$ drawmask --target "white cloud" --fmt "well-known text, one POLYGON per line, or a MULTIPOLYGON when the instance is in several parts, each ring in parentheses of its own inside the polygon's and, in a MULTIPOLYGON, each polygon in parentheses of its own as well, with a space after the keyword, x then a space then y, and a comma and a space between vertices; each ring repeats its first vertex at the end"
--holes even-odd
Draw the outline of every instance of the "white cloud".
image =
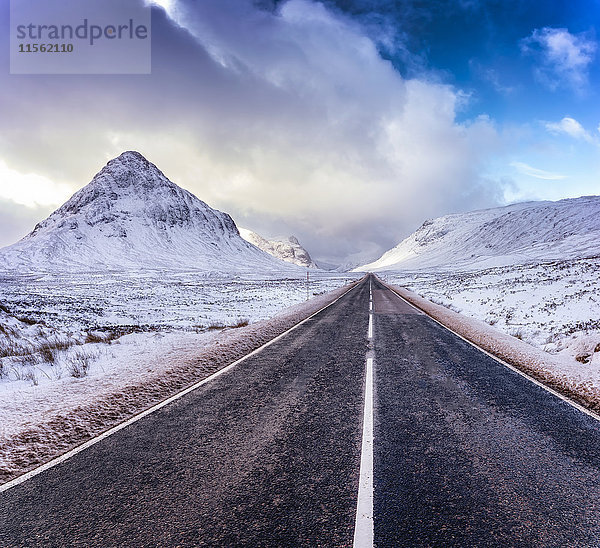
POLYGON ((74 190, 72 186, 65 184, 56 183, 45 176, 32 173, 22 173, 9 168, 6 163, 0 160, 0 198, 21 205, 31 208, 60 205, 70 197, 74 190))
POLYGON ((573 138, 583 140, 592 143, 594 140, 590 133, 586 131, 578 121, 570 117, 564 117, 560 122, 554 123, 549 122, 545 124, 546 129, 551 133, 556 134, 566 134, 573 138))
POLYGON ((516 169, 520 173, 532 177, 539 179, 548 180, 561 180, 567 178, 567 176, 535 168, 525 163, 521 162, 512 162, 510 165, 516 169))
POLYGON ((521 41, 521 49, 523 53, 530 54, 538 59, 539 64, 534 71, 539 80, 551 89, 555 89, 561 86, 567 86, 578 92, 584 91, 588 84, 588 69, 594 58, 598 44, 584 33, 575 35, 564 28, 555 28, 545 27, 541 29, 535 29, 530 36, 521 41))

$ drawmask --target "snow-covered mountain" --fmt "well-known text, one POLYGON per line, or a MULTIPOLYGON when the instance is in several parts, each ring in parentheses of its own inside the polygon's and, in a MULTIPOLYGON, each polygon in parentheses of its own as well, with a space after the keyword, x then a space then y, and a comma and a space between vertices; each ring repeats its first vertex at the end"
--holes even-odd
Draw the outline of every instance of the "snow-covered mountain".
POLYGON ((197 269, 212 272, 269 271, 295 268, 261 251, 241 238, 235 224, 229 215, 213 209, 190 193, 173 183, 154 165, 137 152, 127 151, 111 161, 84 187, 19 242, 0 250, 0 268, 40 271, 151 268, 197 269))
POLYGON ((267 239, 252 231, 239 227, 240 236, 265 252, 281 260, 300 266, 308 268, 317 268, 316 264, 311 258, 308 252, 299 242, 296 237, 292 236, 285 238, 267 239))
POLYGON ((600 196, 587 196, 553 202, 531 202, 515 204, 509 206, 446 216, 424 222, 420 228, 376 261, 357 268, 356 271, 411 270, 434 268, 472 269, 564 259, 573 259, 600 256, 600 196))

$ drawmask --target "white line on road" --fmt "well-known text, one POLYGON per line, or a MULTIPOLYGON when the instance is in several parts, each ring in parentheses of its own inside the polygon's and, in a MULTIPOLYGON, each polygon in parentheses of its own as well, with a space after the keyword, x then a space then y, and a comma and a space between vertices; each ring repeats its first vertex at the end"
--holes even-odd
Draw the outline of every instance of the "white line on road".
POLYGON ((373 309, 373 305, 372 300, 369 304, 369 309, 371 313, 373 309))
POLYGON ((369 315, 368 334, 368 339, 372 339, 373 337, 373 315, 371 312, 369 315))
POLYGON ((366 365, 365 400, 364 406, 363 427, 359 487, 353 546, 355 548, 372 548, 374 539, 373 523, 373 446, 374 442, 373 423, 373 358, 367 358, 366 365))
POLYGON ((347 294, 360 284, 355 284, 341 295, 331 302, 306 318, 245 356, 226 366, 200 381, 125 421, 52 460, 0 486, 0 493, 12 488, 65 461, 99 442, 126 427, 200 387, 225 373, 247 359, 259 353, 276 342, 343 298, 347 294))

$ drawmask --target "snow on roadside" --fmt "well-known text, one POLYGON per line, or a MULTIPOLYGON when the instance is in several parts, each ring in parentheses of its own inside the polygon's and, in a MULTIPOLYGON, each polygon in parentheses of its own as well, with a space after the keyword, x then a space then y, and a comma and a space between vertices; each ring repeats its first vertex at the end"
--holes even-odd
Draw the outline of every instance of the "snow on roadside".
POLYGON ((487 351, 592 410, 600 411, 600 359, 594 356, 593 367, 581 367, 581 363, 548 353, 475 318, 460 314, 444 306, 434 303, 403 287, 390 285, 394 289, 405 299, 460 335, 487 351))
POLYGON ((566 366, 570 365, 577 372, 589 364, 588 370, 599 363, 594 350, 600 342, 600 279, 597 274, 600 267, 600 257, 498 267, 474 271, 440 270, 413 272, 389 272, 381 274, 382 279, 395 285, 401 285, 434 302, 461 313, 483 321, 504 332, 558 357, 566 366))
POLYGON ((129 334, 109 343, 89 343, 84 345, 85 351, 95 356, 85 378, 76 378, 70 375, 35 384, 23 382, 0 383, 0 482, 4 482, 90 438, 212 373, 247 354, 331 302, 348 290, 350 285, 344 286, 285 309, 273 318, 252 323, 244 327, 200 332, 154 332, 129 334))

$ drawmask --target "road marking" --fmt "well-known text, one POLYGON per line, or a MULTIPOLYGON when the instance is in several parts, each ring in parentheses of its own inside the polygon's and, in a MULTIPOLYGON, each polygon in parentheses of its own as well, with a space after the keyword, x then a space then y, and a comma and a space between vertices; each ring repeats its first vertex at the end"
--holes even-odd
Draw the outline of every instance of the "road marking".
POLYGON ((373 305, 372 300, 369 304, 369 310, 371 313, 373 309, 373 305))
POLYGON ((433 317, 425 311, 414 305, 402 296, 395 290, 388 286, 388 287, 397 297, 416 310, 425 314, 431 319, 470 345, 493 359, 499 363, 520 375, 529 381, 540 387, 573 407, 600 422, 600 415, 597 414, 557 391, 521 370, 489 352, 463 336, 433 317))
POLYGON ((359 485, 353 548, 372 548, 374 539, 373 500, 373 446, 374 442, 373 425, 373 357, 368 357, 366 363, 365 399, 363 421, 363 429, 359 485))
POLYGON ((217 371, 204 379, 183 390, 123 422, 52 460, 0 486, 0 494, 32 478, 45 471, 58 465, 108 437, 191 392, 220 376, 247 359, 262 351, 282 338, 337 302, 353 289, 359 286, 359 282, 351 287, 336 299, 282 333, 248 354, 217 371))
POLYGON ((369 315, 368 334, 368 339, 372 339, 373 337, 373 315, 371 312, 369 315))

